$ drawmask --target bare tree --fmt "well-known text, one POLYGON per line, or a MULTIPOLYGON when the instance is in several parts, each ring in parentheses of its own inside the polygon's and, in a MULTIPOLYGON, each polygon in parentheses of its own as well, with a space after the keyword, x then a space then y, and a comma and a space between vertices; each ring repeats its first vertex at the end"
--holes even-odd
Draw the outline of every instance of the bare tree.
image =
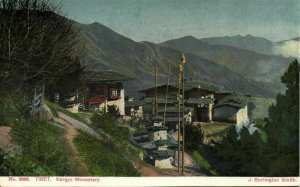
POLYGON ((75 30, 71 21, 60 15, 60 5, 48 0, 0 0, 0 83, 1 85, 14 83, 17 89, 25 91, 32 89, 30 88, 43 85, 48 86, 54 84, 63 77, 78 70, 80 66, 78 59, 81 49, 78 34, 75 30))

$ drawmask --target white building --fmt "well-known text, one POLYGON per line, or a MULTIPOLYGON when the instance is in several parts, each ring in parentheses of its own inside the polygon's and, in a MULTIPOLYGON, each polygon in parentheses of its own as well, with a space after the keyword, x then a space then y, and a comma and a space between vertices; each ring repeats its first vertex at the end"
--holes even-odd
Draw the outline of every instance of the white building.
POLYGON ((213 121, 235 123, 237 127, 239 127, 249 122, 247 99, 245 96, 237 95, 228 95, 219 101, 215 106, 213 112, 213 121))
POLYGON ((106 112, 108 111, 108 107, 114 105, 119 111, 120 115, 125 115, 125 92, 123 86, 124 81, 132 80, 132 78, 128 77, 117 72, 111 71, 102 71, 98 72, 94 71, 88 71, 83 74, 82 80, 84 83, 86 88, 84 94, 84 103, 87 108, 101 111, 106 112))
POLYGON ((148 132, 149 138, 151 141, 166 140, 167 140, 167 127, 165 126, 152 126, 148 128, 148 132))
POLYGON ((151 153, 150 159, 154 166, 160 168, 160 169, 164 169, 173 168, 172 163, 174 163, 174 159, 170 151, 166 150, 159 150, 151 153))

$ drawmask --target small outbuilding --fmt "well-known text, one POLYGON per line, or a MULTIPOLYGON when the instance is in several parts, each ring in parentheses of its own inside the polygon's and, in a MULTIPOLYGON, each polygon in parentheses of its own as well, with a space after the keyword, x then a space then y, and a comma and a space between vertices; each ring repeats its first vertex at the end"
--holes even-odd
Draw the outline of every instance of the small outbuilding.
POLYGON ((220 100, 215 106, 213 112, 213 120, 216 121, 234 123, 238 126, 245 125, 248 121, 249 123, 248 110, 248 105, 247 107, 248 100, 248 96, 238 95, 234 94, 236 95, 229 95, 220 100))

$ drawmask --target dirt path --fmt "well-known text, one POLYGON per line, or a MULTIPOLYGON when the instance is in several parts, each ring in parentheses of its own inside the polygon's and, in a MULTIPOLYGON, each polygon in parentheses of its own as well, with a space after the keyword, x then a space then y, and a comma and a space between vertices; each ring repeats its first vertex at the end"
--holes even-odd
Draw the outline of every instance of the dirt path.
MULTIPOLYGON (((78 168, 82 169, 81 168, 86 171, 87 167, 83 161, 81 160, 79 155, 73 142, 74 138, 76 137, 77 131, 76 129, 80 129, 93 136, 99 140, 100 142, 103 138, 103 136, 106 137, 110 136, 103 132, 100 135, 88 126, 85 124, 66 115, 66 114, 59 112, 59 118, 57 122, 61 124, 68 129, 68 134, 67 132, 66 137, 71 147, 74 154, 74 160, 77 159, 76 162, 80 163, 79 164, 78 168)), ((141 161, 136 161, 132 159, 129 159, 130 162, 132 162, 134 167, 140 172, 142 176, 163 176, 159 172, 155 171, 155 169, 150 166, 146 166, 146 164, 143 164, 139 162, 141 161)))
MULTIPOLYGON (((87 169, 87 167, 83 161, 81 160, 79 155, 73 142, 74 138, 75 137, 77 133, 77 129, 80 129, 93 136, 100 141, 103 140, 103 137, 109 137, 109 135, 104 132, 101 132, 101 134, 99 134, 87 125, 75 119, 70 117, 64 113, 58 112, 59 117, 59 121, 58 122, 62 124, 67 128, 69 133, 68 132, 66 136, 68 141, 69 141, 74 153, 75 158, 78 159, 79 165, 83 169, 87 169)), ((149 165, 140 160, 137 160, 133 158, 128 158, 128 159, 133 165, 141 174, 141 176, 178 176, 177 169, 175 166, 173 169, 159 169, 149 165)), ((195 169, 196 165, 192 158, 189 155, 185 153, 185 167, 186 169, 185 176, 195 176, 193 175, 199 176, 203 175, 203 174, 195 172, 195 169)))
POLYGON ((15 154, 20 154, 22 149, 21 148, 21 147, 12 143, 11 134, 10 136, 11 127, 5 126, 0 126, 0 148, 4 150, 5 151, 15 154))
POLYGON ((95 131, 87 125, 61 112, 58 112, 59 118, 59 119, 63 120, 71 125, 73 128, 78 129, 85 131, 85 132, 99 140, 101 140, 104 138, 101 136, 95 131))
POLYGON ((71 151, 72 157, 73 159, 76 164, 77 170, 80 171, 80 174, 86 176, 92 175, 91 174, 87 166, 82 159, 79 154, 77 150, 73 141, 77 134, 77 130, 69 123, 66 121, 62 119, 57 119, 58 123, 65 127, 67 129, 67 133, 65 135, 66 139, 71 151))

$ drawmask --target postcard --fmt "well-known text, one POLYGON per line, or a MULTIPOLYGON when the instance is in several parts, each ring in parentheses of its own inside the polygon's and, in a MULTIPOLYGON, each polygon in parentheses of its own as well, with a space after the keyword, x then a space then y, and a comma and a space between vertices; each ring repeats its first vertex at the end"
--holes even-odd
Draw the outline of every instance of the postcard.
POLYGON ((0 0, 0 186, 296 186, 300 184, 299 175, 299 106, 300 0, 66 0, 0 0))

